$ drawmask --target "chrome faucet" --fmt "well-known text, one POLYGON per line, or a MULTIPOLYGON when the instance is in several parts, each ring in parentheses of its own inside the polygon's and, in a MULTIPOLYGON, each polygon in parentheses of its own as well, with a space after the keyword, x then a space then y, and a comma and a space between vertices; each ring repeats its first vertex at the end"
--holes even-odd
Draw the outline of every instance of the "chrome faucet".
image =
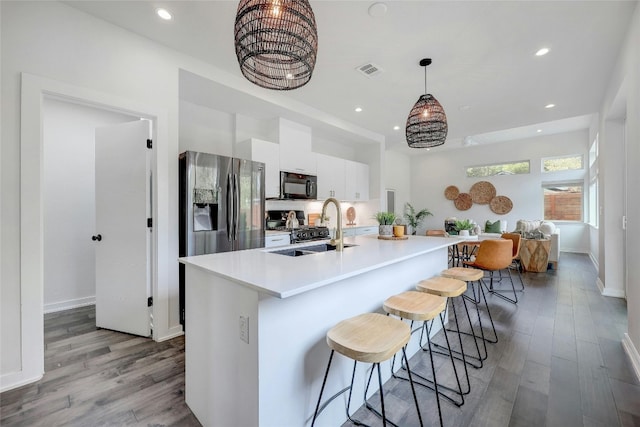
POLYGON ((342 220, 341 207, 340 203, 337 199, 333 198, 327 198, 323 204, 321 215, 321 218, 325 218, 326 210, 327 206, 331 201, 336 206, 337 214, 337 228, 334 239, 330 240, 332 245, 336 246, 336 251, 343 251, 344 246, 343 239, 342 220))

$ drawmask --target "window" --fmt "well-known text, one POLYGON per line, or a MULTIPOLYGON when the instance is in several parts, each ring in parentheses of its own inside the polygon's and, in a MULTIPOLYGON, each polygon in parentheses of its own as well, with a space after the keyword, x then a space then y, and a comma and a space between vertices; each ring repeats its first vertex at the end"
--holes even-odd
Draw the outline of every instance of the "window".
POLYGON ((530 173, 530 165, 529 161, 520 161, 516 162, 501 164, 483 165, 479 166, 469 167, 466 170, 467 177, 483 177, 501 175, 505 175, 526 174, 530 173))
POLYGON ((567 156, 548 158, 542 158, 542 168, 543 172, 553 172, 569 170, 579 170, 583 169, 583 155, 571 155, 567 156))
POLYGON ((583 217, 583 182, 574 182, 572 183, 563 183, 547 184, 543 185, 544 203, 544 219, 552 221, 582 221, 583 217))

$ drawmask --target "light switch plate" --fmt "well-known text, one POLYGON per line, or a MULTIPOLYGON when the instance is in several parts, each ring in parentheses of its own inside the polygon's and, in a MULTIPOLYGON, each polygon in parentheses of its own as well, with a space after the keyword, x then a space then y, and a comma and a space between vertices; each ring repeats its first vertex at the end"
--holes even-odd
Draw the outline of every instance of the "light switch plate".
POLYGON ((248 344, 249 342, 249 317, 247 316, 240 316, 239 323, 240 335, 240 339, 248 344))

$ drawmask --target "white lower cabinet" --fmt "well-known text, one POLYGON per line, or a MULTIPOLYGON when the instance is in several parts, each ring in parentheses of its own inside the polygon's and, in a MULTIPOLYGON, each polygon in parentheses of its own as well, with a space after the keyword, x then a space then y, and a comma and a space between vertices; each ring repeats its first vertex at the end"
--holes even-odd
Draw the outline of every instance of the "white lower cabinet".
POLYGON ((280 246, 285 245, 290 245, 290 234, 277 234, 275 235, 271 235, 265 236, 265 248, 280 246))
POLYGON ((353 227, 347 227, 343 228, 343 237, 352 237, 362 235, 367 235, 378 234, 378 226, 359 226, 353 227))
POLYGON ((358 227, 356 230, 356 235, 371 235, 378 234, 379 230, 379 226, 368 226, 364 227, 358 227))
POLYGON ((343 237, 352 237, 356 236, 356 229, 355 227, 351 227, 349 228, 343 228, 343 237))

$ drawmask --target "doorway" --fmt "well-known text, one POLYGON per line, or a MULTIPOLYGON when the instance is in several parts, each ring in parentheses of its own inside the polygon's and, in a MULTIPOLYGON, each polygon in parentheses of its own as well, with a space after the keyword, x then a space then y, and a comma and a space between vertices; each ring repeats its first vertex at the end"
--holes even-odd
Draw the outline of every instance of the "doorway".
POLYGON ((44 232, 43 236, 44 254, 44 312, 49 313, 95 303, 95 242, 90 239, 96 230, 95 190, 95 128, 139 119, 129 115, 80 104, 46 95, 43 100, 43 176, 44 232))
POLYGON ((153 133, 156 146, 151 161, 151 169, 153 178, 152 201, 152 216, 156 222, 152 236, 151 284, 153 296, 163 303, 153 305, 153 340, 160 341, 183 334, 179 324, 171 319, 170 311, 175 311, 177 320, 178 302, 172 295, 177 292, 177 266, 174 271, 166 260, 177 257, 177 246, 174 251, 170 245, 171 230, 177 228, 177 219, 170 214, 176 209, 177 190, 170 185, 178 176, 170 166, 168 155, 177 152, 177 141, 170 142, 168 125, 169 113, 167 109, 133 100, 26 73, 21 73, 20 136, 21 146, 20 159, 20 276, 19 343, 20 370, 3 378, 3 384, 25 384, 38 380, 44 374, 43 314, 44 252, 43 237, 44 233, 43 176, 42 103, 43 96, 52 96, 82 104, 149 119, 154 123, 153 133))

